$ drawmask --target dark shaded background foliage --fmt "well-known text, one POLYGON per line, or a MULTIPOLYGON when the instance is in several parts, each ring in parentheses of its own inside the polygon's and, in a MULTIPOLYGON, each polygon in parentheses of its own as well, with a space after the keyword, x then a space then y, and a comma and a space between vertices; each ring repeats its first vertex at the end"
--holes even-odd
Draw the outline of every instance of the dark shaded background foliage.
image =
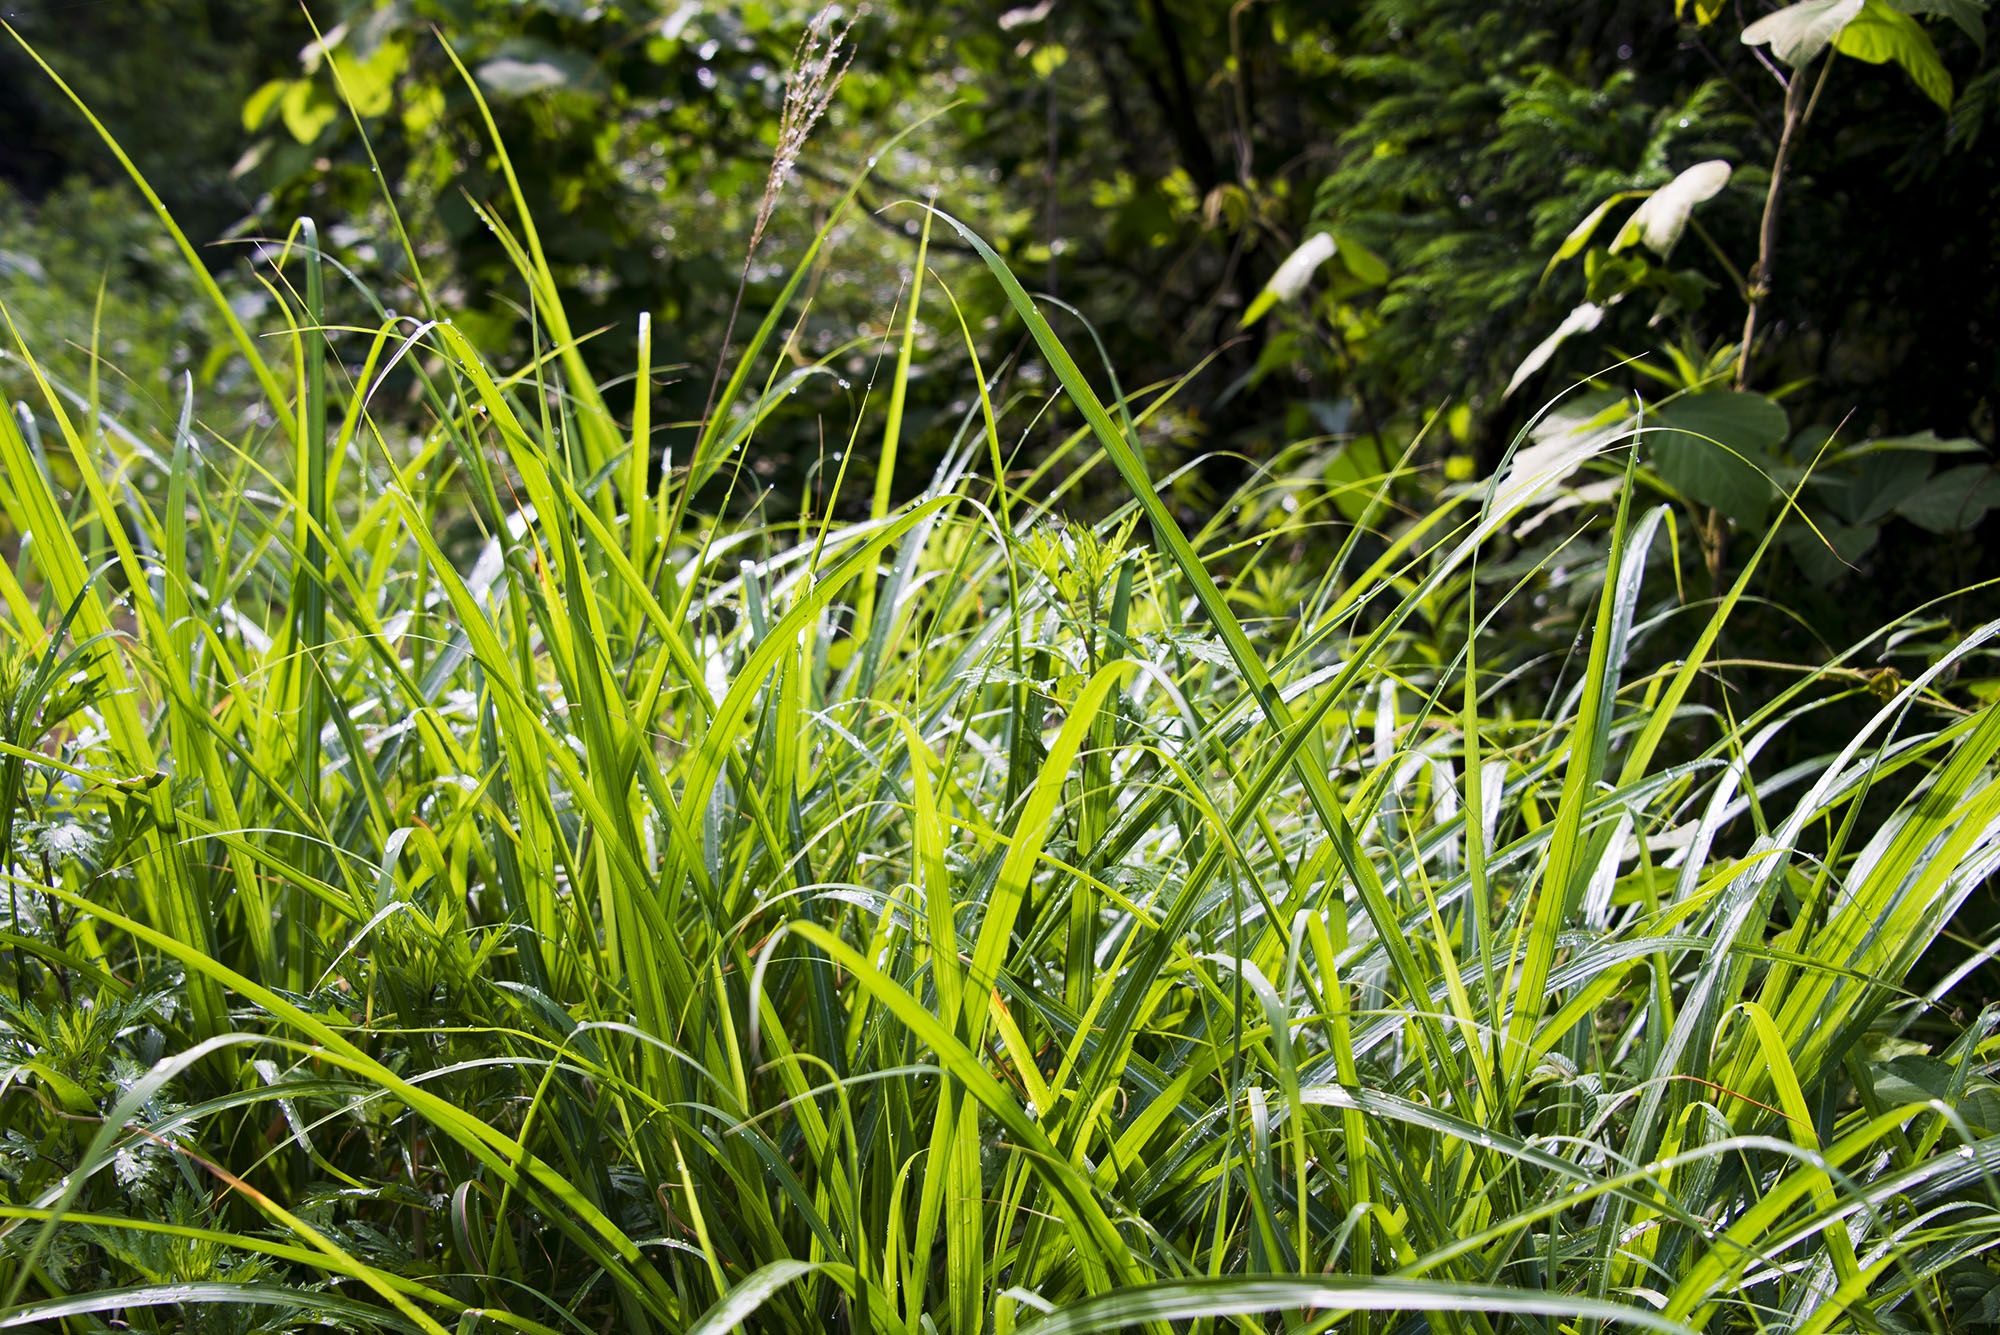
MULTIPOLYGON (((1219 344, 1273 266, 1316 220, 1351 220, 1394 272, 1359 380, 1389 401, 1485 392, 1536 335, 1534 282, 1549 249, 1606 186, 1644 182, 1700 153, 1751 165, 1768 158, 1775 106, 1769 81, 1725 25, 1697 33, 1661 2, 1472 4, 1457 0, 1226 4, 1180 0, 1016 6, 987 2, 872 6, 859 24, 836 137, 821 140, 807 168, 838 179, 860 165, 850 155, 954 94, 965 99, 923 142, 928 165, 960 166, 991 188, 942 189, 1005 215, 997 239, 1063 295, 1084 300, 1133 374, 1176 371, 1219 344), (1050 176, 1061 256, 1045 258, 1050 176), (1657 134, 1661 114, 1693 108, 1689 124, 1657 134)), ((533 197, 553 204, 543 232, 607 316, 727 304, 739 254, 729 225, 652 252, 660 198, 696 190, 736 204, 756 192, 801 6, 576 3, 571 0, 373 0, 314 13, 321 25, 346 24, 349 50, 404 43, 391 104, 369 124, 391 176, 435 199, 443 236, 466 273, 491 278, 492 244, 462 201, 496 197, 473 111, 427 31, 437 24, 475 67, 494 58, 544 62, 560 82, 501 102, 501 121, 533 197), (443 93, 437 119, 414 106, 443 93)), ((1967 37, 1944 24, 1932 31, 1964 87, 1947 118, 1904 81, 1853 68, 1813 122, 1787 218, 1782 288, 1789 369, 1819 375, 1815 393, 1890 430, 1920 417, 1947 435, 1981 427, 1995 372, 1995 77, 1967 37)), ((12 20, 118 133, 194 236, 213 237, 247 214, 277 223, 298 210, 363 211, 375 191, 345 116, 307 120, 318 132, 301 144, 268 112, 249 160, 243 105, 269 79, 297 77, 312 31, 297 9, 233 0, 123 0, 25 7, 12 20)), ((74 175, 111 176, 96 139, 18 49, 0 53, 0 180, 32 200, 74 175)), ((1710 222, 1724 241, 1744 239, 1760 200, 1738 189, 1710 222)), ((934 186, 887 171, 890 192, 934 186)), ((1247 426, 1258 406, 1246 401, 1222 420, 1247 426)), ((1353 375, 1313 386, 1332 393, 1355 388, 1353 375)))
MULTIPOLYGON (((952 0, 869 5, 852 28, 846 80, 748 274, 745 310, 760 311, 830 201, 890 133, 945 108, 875 170, 863 212, 815 287, 805 354, 885 330, 908 267, 920 196, 978 226, 1027 278, 1090 318, 1128 387, 1202 368, 1156 444, 1178 454, 1210 453, 1182 500, 1197 507, 1289 442, 1319 433, 1392 459, 1436 409, 1460 407, 1420 448, 1419 463, 1489 471, 1535 405, 1600 367, 1669 342, 1712 352, 1741 329, 1726 271, 1691 241, 1672 257, 1699 299, 1653 324, 1649 305, 1628 302, 1505 401, 1498 391, 1522 356, 1582 296, 1578 267, 1542 273, 1559 240, 1602 198, 1715 156, 1737 165, 1734 181, 1700 215, 1722 250, 1748 266, 1782 97, 1730 18, 1698 30, 1663 0, 1480 4, 1462 0, 1065 0, 1035 5, 952 0), (1241 314, 1287 254, 1320 227, 1382 263, 1384 282, 1329 265, 1312 296, 1242 330, 1241 314)), ((353 0, 312 10, 337 56, 325 59, 303 12, 248 0, 126 0, 26 7, 13 21, 126 143, 198 242, 280 234, 300 212, 326 219, 337 253, 392 304, 416 304, 384 217, 374 160, 413 220, 422 260, 487 347, 524 349, 529 335, 500 245, 471 202, 509 214, 483 125, 432 29, 445 34, 488 91, 580 328, 600 329, 588 352, 606 377, 630 372, 638 314, 651 312, 663 375, 656 420, 686 424, 700 414, 728 318, 806 5, 559 0, 353 0), (334 60, 361 106, 376 160, 333 93, 334 60)), ((1850 439, 1925 429, 1993 444, 2000 363, 2000 201, 1995 68, 1969 36, 1944 23, 1928 25, 1960 87, 1947 115, 1896 70, 1843 62, 1805 137, 1789 184, 1754 386, 1786 396, 1793 427, 1844 425, 1850 439)), ((114 174, 89 129, 12 43, 0 52, 0 184, 27 207, 114 174)), ((1977 532, 1940 537, 1896 520, 1853 576, 1805 598, 1830 639, 1996 569, 1977 532)), ((762 447, 764 480, 785 495, 807 485, 823 413, 861 390, 826 391, 762 447)), ((919 449, 939 447, 965 401, 951 339, 938 337, 912 406, 919 449)), ((134 243, 105 237, 111 291, 169 298, 175 279, 134 243)), ((1021 345, 983 283, 960 292, 997 361, 1021 345)), ((963 256, 940 234, 932 262, 952 282, 963 256)), ((861 341, 848 361, 858 383, 880 345, 861 341)), ((247 246, 214 248, 215 267, 235 271, 247 246)), ((199 361, 201 338, 155 361, 199 361)))

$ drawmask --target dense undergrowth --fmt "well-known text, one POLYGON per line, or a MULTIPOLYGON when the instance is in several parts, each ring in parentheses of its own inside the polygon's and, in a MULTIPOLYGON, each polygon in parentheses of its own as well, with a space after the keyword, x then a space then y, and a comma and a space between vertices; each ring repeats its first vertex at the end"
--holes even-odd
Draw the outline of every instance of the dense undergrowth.
MULTIPOLYGON (((1965 992, 1984 956, 1939 942, 1955 909, 2000 862, 2000 709, 1967 707, 1948 686, 2000 626, 1975 630, 1910 681, 1870 673, 1884 636, 1789 677, 1746 717, 1704 705, 1716 638, 1752 575, 1709 602, 1657 598, 1671 513, 1625 487, 1584 637, 1551 669, 1483 633, 1516 595, 1479 569, 1582 456, 1538 447, 1412 516, 1366 488, 1359 521, 1276 466, 1206 528, 1183 529, 1138 443, 1174 386, 1101 396, 1002 265, 991 264, 1081 426, 1046 459, 1011 457, 1041 402, 975 400, 916 502, 890 505, 910 344, 889 348, 850 438, 829 443, 817 510, 781 517, 738 503, 759 425, 817 365, 782 355, 783 306, 756 333, 692 455, 652 468, 646 364, 621 388, 592 384, 536 243, 495 223, 516 254, 545 352, 511 372, 483 364, 442 312, 330 330, 309 227, 280 269, 288 342, 254 337, 217 297, 271 425, 208 431, 191 388, 177 423, 125 419, 42 377, 40 400, 0 426, 0 514, 17 557, 1 575, 0 820, 9 920, 0 940, 1 1326, 58 1330, 1095 1331, 1946 1330, 1994 1320, 2000 1116, 1989 1015, 1965 992), (1761 755, 1860 700, 1868 721, 1836 751, 1773 771, 1761 755), (878 461, 866 522, 826 519, 855 451, 878 461), (414 440, 370 401, 393 376, 423 405, 414 440), (1123 496, 1095 525, 1059 522, 1068 496, 1123 496)), ((1634 439, 1610 434, 1591 453, 1617 477, 1634 439)), ((951 328, 951 295, 929 286, 910 303, 951 328)), ((34 329, 12 329, 19 369, 37 374, 34 329)))

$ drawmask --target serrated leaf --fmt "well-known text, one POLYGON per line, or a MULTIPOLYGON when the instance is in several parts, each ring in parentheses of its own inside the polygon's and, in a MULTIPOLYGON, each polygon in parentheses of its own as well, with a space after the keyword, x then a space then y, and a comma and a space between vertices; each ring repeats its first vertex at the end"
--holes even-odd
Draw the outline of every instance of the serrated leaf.
POLYGON ((1946 1282, 1951 1304, 1951 1314, 1955 1329, 1970 1329, 2000 1320, 2000 1275, 1986 1269, 1975 1260, 1953 1267, 1946 1282))
POLYGON ((1864 8, 1865 0, 1805 0, 1751 24, 1743 31, 1741 39, 1747 45, 1769 44, 1778 59, 1795 68, 1801 68, 1817 57, 1864 8))
POLYGON ((1646 199, 1632 215, 1610 247, 1613 253, 1639 240, 1663 258, 1667 256, 1685 229, 1695 205, 1713 197, 1728 183, 1732 169, 1729 163, 1718 159, 1702 162, 1685 170, 1646 199))

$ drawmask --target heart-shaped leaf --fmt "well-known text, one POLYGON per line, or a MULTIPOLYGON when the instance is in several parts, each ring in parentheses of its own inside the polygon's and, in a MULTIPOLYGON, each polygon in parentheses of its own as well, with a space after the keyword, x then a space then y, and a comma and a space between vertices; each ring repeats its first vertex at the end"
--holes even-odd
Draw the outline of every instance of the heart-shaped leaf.
POLYGON ((1894 8, 1905 14, 1914 15, 1932 15, 1946 17, 1956 24, 1971 38, 1982 54, 1985 48, 1985 29, 1982 0, 1889 0, 1894 8))
POLYGON ((1751 24, 1743 30, 1741 41, 1749 45, 1769 44, 1778 59, 1795 68, 1803 67, 1819 55, 1864 8, 1865 0, 1804 0, 1751 24))
POLYGON ((1911 17, 1883 0, 1866 0, 1862 11, 1840 30, 1834 44, 1841 53, 1869 63, 1881 64, 1892 61, 1902 66, 1925 94, 1948 111, 1953 99, 1953 82, 1927 32, 1911 17))
POLYGON ((1715 509, 1745 525, 1762 525, 1775 491, 1766 473, 1774 450, 1789 436, 1789 421, 1782 407, 1763 396, 1736 391, 1691 395, 1672 402, 1651 424, 1663 429, 1648 432, 1645 447, 1662 479, 1689 500, 1715 509))

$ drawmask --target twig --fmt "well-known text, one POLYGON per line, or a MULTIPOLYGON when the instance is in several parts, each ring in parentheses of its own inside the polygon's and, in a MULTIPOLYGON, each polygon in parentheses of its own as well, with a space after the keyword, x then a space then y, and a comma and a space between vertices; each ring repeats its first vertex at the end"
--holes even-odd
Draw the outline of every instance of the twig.
POLYGON ((1829 51, 1809 100, 1806 93, 1803 70, 1795 71, 1787 86, 1784 121, 1760 225, 1758 258, 1749 274, 1748 301, 1734 387, 1740 391, 1747 387, 1752 344, 1763 299, 1769 295, 1773 273, 1781 194, 1799 131, 1805 123, 1832 66, 1834 56, 1829 51))

